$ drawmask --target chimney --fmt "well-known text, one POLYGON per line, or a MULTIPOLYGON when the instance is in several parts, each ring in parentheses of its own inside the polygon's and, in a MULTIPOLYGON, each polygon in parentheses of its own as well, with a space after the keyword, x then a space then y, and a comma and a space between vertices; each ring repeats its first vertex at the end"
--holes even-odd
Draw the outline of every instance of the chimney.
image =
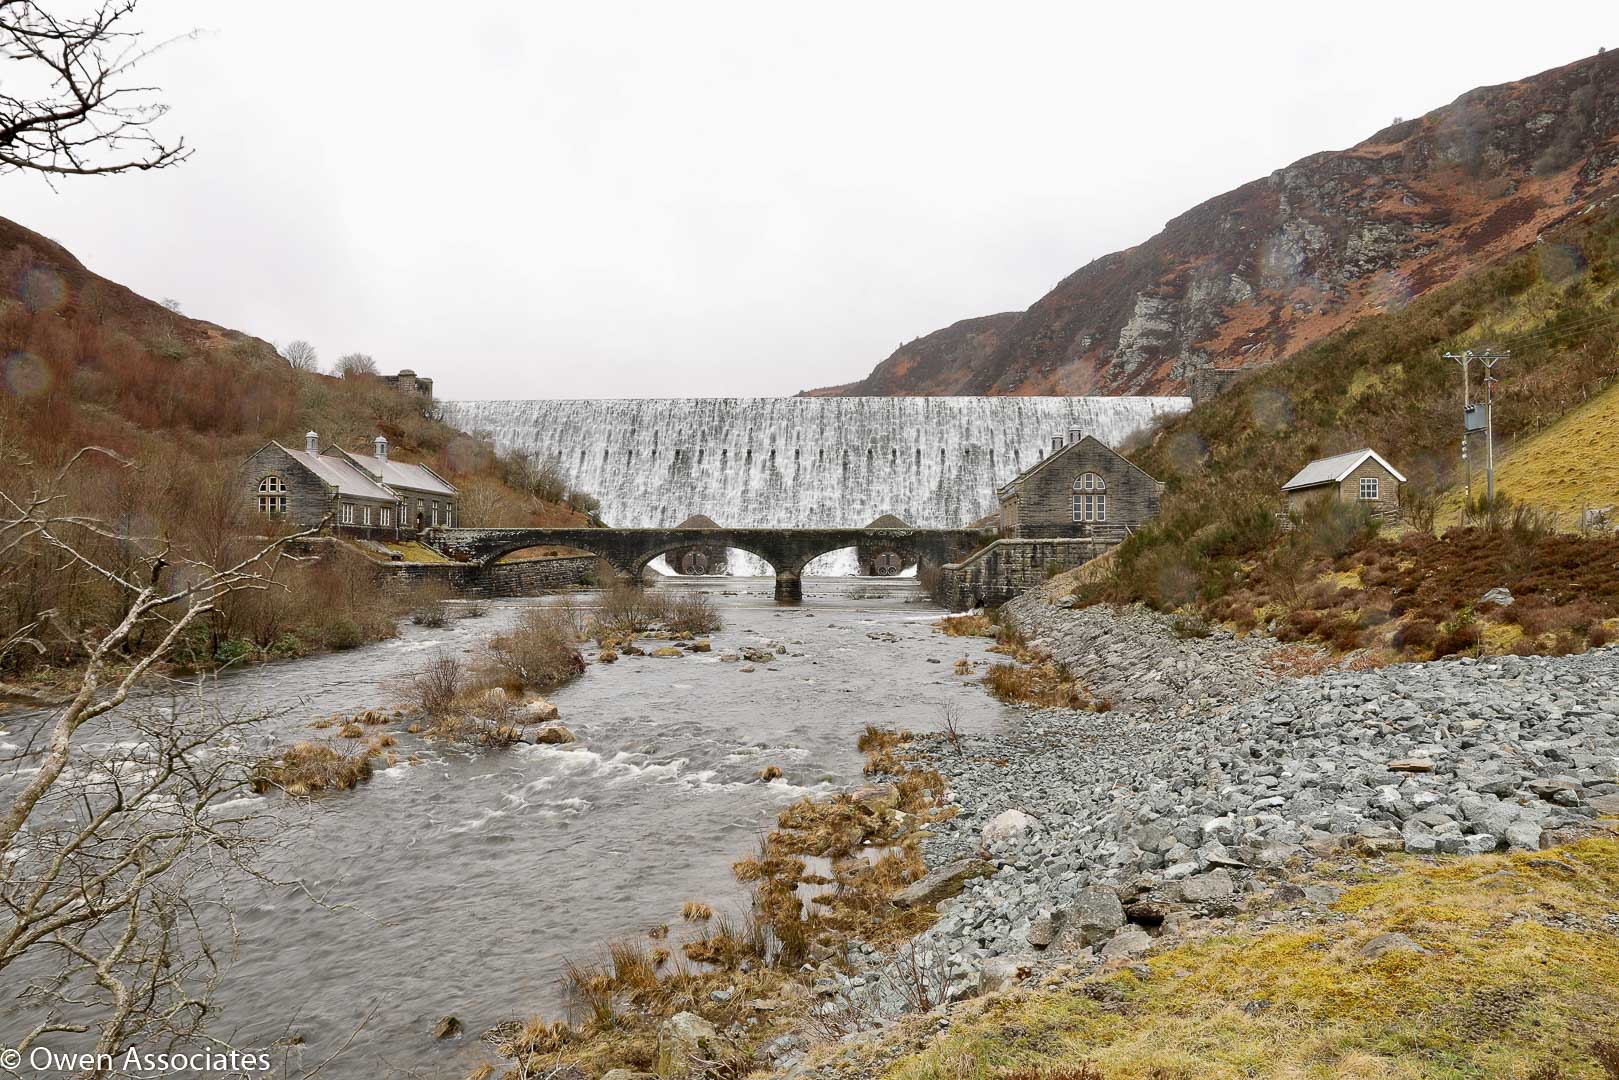
POLYGON ((378 435, 374 440, 375 456, 380 460, 386 463, 388 454, 388 441, 384 436, 378 435))
POLYGON ((319 435, 314 431, 306 432, 305 440, 306 452, 313 454, 319 454, 319 435))
POLYGON ((1060 451, 1064 445, 1063 437, 1060 435, 1054 435, 1051 439, 1051 452, 1055 453, 1060 451))
POLYGON ((1078 442, 1085 436, 1082 428, 1071 426, 1068 430, 1068 443, 1071 445, 1078 442))

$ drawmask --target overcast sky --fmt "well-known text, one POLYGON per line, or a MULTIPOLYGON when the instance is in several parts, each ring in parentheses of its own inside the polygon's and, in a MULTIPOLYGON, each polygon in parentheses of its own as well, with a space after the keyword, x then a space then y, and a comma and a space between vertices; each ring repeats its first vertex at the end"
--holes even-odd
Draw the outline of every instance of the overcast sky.
POLYGON ((1349 146, 1400 116, 1418 116, 1474 86, 1520 78, 1619 43, 1609 3, 1557 3, 1556 18, 1524 19, 1522 3, 1364 3, 1348 8, 1296 4, 574 3, 144 0, 137 15, 154 37, 201 29, 148 62, 142 77, 160 84, 173 111, 164 122, 196 148, 188 164, 159 174, 62 180, 56 194, 34 177, 6 175, 0 212, 63 243, 94 270, 189 313, 278 342, 307 338, 327 361, 355 349, 435 377, 441 397, 774 396, 859 378, 903 341, 969 316, 1027 307, 1063 276, 1095 257, 1145 239, 1181 210, 1314 151, 1349 146))

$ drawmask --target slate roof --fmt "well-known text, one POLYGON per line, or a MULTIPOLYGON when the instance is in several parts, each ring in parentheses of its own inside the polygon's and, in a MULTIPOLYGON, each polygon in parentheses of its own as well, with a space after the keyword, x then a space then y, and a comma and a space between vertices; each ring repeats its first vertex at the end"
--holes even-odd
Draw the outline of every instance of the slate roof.
POLYGON ((1073 448, 1088 442, 1094 442, 1130 468, 1155 483, 1160 483, 1134 463, 1100 440, 1091 435, 1086 435, 1075 442, 1065 444, 1059 449, 1045 454, 1042 458, 1023 470, 1014 478, 1001 486, 997 491, 998 496, 1004 499, 1017 491, 1024 480, 1055 462, 1073 448))
POLYGON ((343 495, 392 502, 397 501, 395 495, 379 484, 352 463, 341 458, 315 454, 300 450, 293 450, 275 442, 277 447, 298 463, 306 467, 324 482, 343 495))
POLYGON ((1406 482, 1406 478, 1375 451, 1363 448, 1355 451, 1310 462, 1282 487, 1284 491, 1297 490, 1330 484, 1339 483, 1368 459, 1374 459, 1401 483, 1406 482))
POLYGON ((399 462, 374 456, 338 450, 372 477, 393 488, 424 492, 454 497, 458 490, 424 466, 399 462))

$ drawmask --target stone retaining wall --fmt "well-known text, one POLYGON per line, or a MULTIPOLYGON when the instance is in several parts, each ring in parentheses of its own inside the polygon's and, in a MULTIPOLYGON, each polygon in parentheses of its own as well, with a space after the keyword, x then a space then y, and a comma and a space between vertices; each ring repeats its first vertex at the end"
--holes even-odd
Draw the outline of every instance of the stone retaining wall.
POLYGON ((1003 603, 1046 581, 1054 570, 1060 572, 1080 565, 1100 555, 1110 546, 1106 541, 1093 538, 1054 538, 1050 539, 998 539, 961 562, 942 566, 936 599, 952 611, 1003 603))
POLYGON ((471 597, 494 598, 531 596, 566 588, 585 587, 595 584, 596 560, 595 556, 572 556, 496 563, 482 569, 475 565, 454 563, 389 563, 381 565, 380 570, 385 579, 402 584, 436 580, 447 582, 458 594, 471 597))

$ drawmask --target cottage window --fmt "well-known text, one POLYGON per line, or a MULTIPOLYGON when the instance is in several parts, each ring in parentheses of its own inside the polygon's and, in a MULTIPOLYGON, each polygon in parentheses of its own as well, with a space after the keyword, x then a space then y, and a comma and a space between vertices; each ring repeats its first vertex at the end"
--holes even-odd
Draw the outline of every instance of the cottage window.
POLYGON ((1379 478, 1375 477, 1362 477, 1360 481, 1359 498, 1364 501, 1376 501, 1379 497, 1379 478))
POLYGON ((340 510, 340 523, 346 525, 353 525, 355 521, 355 507, 353 503, 341 503, 340 510))
POLYGON ((372 508, 368 503, 363 509, 363 524, 369 527, 372 523, 372 508))
POLYGON ((1092 472, 1086 472, 1073 481, 1073 521, 1078 522, 1106 522, 1106 484, 1102 475, 1092 472))
POLYGON ((285 517, 287 510, 287 487, 283 478, 275 473, 263 477, 258 486, 258 509, 261 514, 272 519, 285 517))
POLYGON ((388 527, 392 525, 392 514, 393 512, 391 507, 383 507, 378 510, 379 516, 379 526, 388 527))

